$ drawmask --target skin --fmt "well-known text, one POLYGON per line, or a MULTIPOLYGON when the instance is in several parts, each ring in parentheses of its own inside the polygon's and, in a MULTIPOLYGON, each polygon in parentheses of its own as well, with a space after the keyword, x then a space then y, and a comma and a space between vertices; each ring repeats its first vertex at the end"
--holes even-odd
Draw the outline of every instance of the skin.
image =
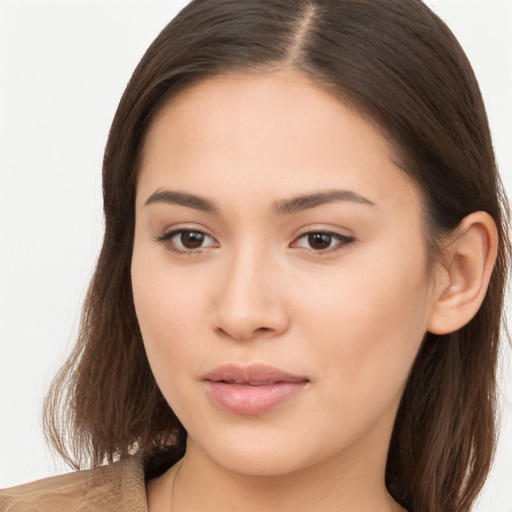
MULTIPOLYGON (((162 393, 189 433, 187 452, 174 486, 173 509, 182 511, 280 510, 285 511, 401 511, 384 487, 385 461, 394 419, 409 371, 437 306, 438 286, 447 286, 447 279, 434 283, 429 274, 419 192, 397 165, 391 149, 380 133, 353 110, 304 77, 288 70, 257 75, 230 74, 207 79, 181 92, 158 114, 146 140, 137 188, 136 225, 132 267, 134 301, 150 365, 162 393), (303 391, 263 415, 239 415, 222 410, 210 400, 201 377, 222 363, 267 364, 309 379, 303 391), (351 191, 368 202, 344 197, 301 211, 276 213, 275 204, 300 196, 334 190, 351 191), (162 191, 182 192, 208 199, 218 211, 213 213, 163 199, 162 191), (207 233, 200 245, 186 253, 181 235, 161 239, 180 228, 207 233), (351 241, 330 238, 327 251, 311 245, 310 232, 333 232, 351 241)), ((148 485, 148 502, 151 511, 169 510, 176 466, 148 485)))

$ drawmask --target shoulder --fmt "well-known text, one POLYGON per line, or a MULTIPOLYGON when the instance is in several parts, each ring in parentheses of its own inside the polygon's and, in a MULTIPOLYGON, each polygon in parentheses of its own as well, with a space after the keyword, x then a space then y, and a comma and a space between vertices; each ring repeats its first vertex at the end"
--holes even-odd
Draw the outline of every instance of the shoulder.
POLYGON ((138 457, 133 457, 110 465, 49 478, 7 489, 0 490, 0 511, 5 512, 51 512, 120 511, 147 512, 144 473, 142 465, 142 460, 138 457))

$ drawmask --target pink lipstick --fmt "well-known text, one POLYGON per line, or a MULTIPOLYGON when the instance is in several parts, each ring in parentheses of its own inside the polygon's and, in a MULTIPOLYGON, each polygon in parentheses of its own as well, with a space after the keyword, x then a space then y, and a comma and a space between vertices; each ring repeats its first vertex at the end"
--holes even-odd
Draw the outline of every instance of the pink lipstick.
POLYGON ((222 365, 211 372, 204 377, 205 388, 209 397, 214 404, 225 410, 236 414, 251 415, 263 414, 299 393, 307 386, 309 380, 302 376, 297 376, 276 368, 258 364, 246 366, 231 365, 222 365))

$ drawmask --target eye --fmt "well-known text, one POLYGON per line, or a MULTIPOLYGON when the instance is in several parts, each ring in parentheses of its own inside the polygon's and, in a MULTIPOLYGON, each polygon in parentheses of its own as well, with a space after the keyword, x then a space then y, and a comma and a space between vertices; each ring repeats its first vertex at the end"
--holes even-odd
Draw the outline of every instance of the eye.
POLYGON ((164 243, 167 249, 168 249, 179 254, 184 254, 197 253, 206 248, 216 247, 220 246, 212 237, 201 231, 189 229, 178 229, 165 234, 161 237, 156 238, 158 241, 164 243))
POLYGON ((291 247, 297 247, 311 250, 317 252, 331 252, 340 248, 354 241, 354 238, 333 232, 321 231, 314 232, 305 233, 295 240, 291 247))

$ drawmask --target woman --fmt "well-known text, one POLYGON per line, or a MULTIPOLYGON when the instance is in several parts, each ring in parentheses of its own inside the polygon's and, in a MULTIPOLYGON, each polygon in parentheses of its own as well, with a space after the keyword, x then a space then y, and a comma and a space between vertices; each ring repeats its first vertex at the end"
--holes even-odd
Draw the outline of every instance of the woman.
POLYGON ((51 509, 160 510, 469 510, 487 474, 493 451, 495 372, 508 250, 505 202, 496 171, 484 108, 470 65, 448 29, 420 1, 192 2, 158 37, 139 64, 123 96, 110 133, 104 165, 105 240, 84 310, 81 336, 75 352, 55 382, 47 402, 47 427, 56 448, 77 467, 111 465, 3 492, 2 508, 36 504, 51 509), (53 416, 62 404, 64 424, 53 416), (68 424, 72 438, 60 429, 68 424))

